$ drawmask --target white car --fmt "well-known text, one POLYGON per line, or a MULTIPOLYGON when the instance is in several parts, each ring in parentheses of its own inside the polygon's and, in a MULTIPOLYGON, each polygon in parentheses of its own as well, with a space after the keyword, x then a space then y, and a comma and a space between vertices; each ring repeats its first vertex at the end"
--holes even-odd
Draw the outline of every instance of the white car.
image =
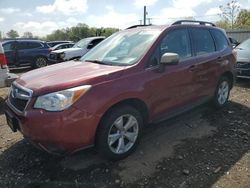
POLYGON ((105 39, 105 37, 89 37, 79 41, 71 48, 56 50, 51 52, 49 56, 49 62, 52 63, 57 63, 70 60, 76 59, 81 57, 85 54, 91 49, 105 39))
POLYGON ((9 72, 6 59, 4 52, 4 50, 1 43, 0 44, 0 88, 10 86, 11 82, 15 80, 18 76, 14 74, 9 73, 9 72))

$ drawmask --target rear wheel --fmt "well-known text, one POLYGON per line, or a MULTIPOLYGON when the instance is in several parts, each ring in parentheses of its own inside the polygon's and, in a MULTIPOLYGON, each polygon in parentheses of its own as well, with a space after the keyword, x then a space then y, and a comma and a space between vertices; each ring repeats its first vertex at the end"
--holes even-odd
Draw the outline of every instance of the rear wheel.
POLYGON ((109 111, 102 122, 98 130, 97 137, 97 146, 100 154, 106 158, 113 160, 119 160, 124 158, 128 156, 135 149, 139 142, 141 135, 143 121, 141 115, 135 108, 128 106, 120 106, 109 111))
POLYGON ((228 100, 230 93, 231 84, 230 80, 226 77, 222 77, 219 82, 217 86, 213 101, 216 108, 220 108, 225 106, 228 101, 228 100))
POLYGON ((35 65, 34 66, 35 68, 39 68, 47 66, 48 63, 46 58, 44 57, 37 57, 35 60, 35 65))

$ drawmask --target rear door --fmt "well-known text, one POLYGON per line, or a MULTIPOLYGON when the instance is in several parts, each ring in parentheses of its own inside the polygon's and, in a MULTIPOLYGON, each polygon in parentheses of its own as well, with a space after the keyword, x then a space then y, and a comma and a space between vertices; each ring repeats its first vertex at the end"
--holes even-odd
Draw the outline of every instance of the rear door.
POLYGON ((195 58, 196 63, 193 67, 193 71, 194 81, 198 88, 197 93, 197 94, 199 98, 207 97, 212 94, 211 93, 214 88, 214 83, 216 79, 217 81, 217 72, 215 71, 219 70, 218 63, 219 58, 220 58, 216 52, 215 44, 213 38, 209 29, 207 28, 202 28, 196 27, 198 28, 194 28, 190 29, 193 46, 194 46, 193 51, 195 58))
POLYGON ((33 62, 35 57, 43 55, 43 47, 41 43, 34 41, 18 41, 18 56, 19 64, 24 64, 29 63, 29 64, 33 62))

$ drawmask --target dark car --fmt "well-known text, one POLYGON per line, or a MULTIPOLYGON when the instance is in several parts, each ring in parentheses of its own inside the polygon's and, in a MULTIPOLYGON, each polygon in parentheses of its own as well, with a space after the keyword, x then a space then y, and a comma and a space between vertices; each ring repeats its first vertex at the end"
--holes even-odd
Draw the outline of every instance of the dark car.
POLYGON ((250 39, 244 40, 241 44, 236 47, 237 55, 237 77, 248 78, 250 78, 250 39))
POLYGON ((51 47, 55 47, 53 46, 60 44, 72 43, 72 41, 50 41, 46 43, 51 47))
POLYGON ((211 23, 185 20, 176 22, 169 26, 141 26, 117 32, 103 41, 83 56, 80 60, 67 62, 32 71, 22 75, 12 84, 12 88, 6 102, 5 112, 9 126, 14 131, 20 130, 23 135, 39 147, 49 152, 72 152, 92 146, 96 146, 101 155, 114 160, 122 159, 134 151, 142 135, 143 129, 148 123, 157 122, 181 113, 210 100, 218 108, 224 107, 227 103, 234 81, 236 57, 225 32, 211 23))
POLYGON ((54 46, 52 48, 51 47, 52 51, 63 49, 69 48, 73 47, 75 43, 65 43, 61 44, 58 44, 54 46))
POLYGON ((48 62, 48 57, 51 50, 47 43, 39 40, 11 40, 9 41, 5 41, 2 43, 5 53, 7 59, 7 63, 9 67, 16 67, 29 65, 35 68, 38 68, 46 66, 48 62))

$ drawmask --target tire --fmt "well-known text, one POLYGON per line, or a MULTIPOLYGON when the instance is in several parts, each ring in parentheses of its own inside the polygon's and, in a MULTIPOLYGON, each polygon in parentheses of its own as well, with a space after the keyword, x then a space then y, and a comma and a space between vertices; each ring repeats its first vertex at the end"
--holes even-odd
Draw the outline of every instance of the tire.
POLYGON ((227 104, 230 93, 231 85, 232 84, 228 77, 221 77, 221 79, 220 79, 216 88, 215 95, 214 93, 213 103, 216 108, 219 109, 223 107, 227 104))
POLYGON ((35 68, 39 68, 44 67, 48 65, 48 62, 46 58, 44 57, 39 57, 35 58, 34 64, 35 62, 34 67, 35 68))
POLYGON ((139 142, 141 135, 143 124, 143 120, 141 115, 135 108, 128 106, 120 106, 110 110, 105 116, 98 129, 97 134, 96 146, 101 156, 110 160, 116 161, 125 158, 134 151, 139 142))

